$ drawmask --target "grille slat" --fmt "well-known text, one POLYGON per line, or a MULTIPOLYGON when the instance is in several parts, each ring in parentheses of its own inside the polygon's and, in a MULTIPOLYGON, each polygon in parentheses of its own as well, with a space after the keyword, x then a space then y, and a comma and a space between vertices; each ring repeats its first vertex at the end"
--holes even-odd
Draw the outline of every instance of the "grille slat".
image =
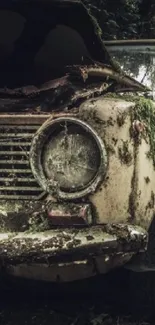
POLYGON ((11 168, 13 169, 1 169, 0 173, 3 174, 1 173, 6 173, 12 175, 16 176, 14 175, 17 173, 18 174, 22 173, 23 174, 32 174, 32 173, 31 169, 17 169, 11 168))
MULTIPOLYGON (((27 178, 29 177, 25 178, 23 177, 19 178, 20 177, 16 178, 16 182, 20 183, 21 182, 28 183, 30 182, 33 183, 31 182, 35 183, 33 182, 37 183, 36 182, 34 178, 27 178)), ((6 178, 0 177, 0 182, 5 182, 3 183, 9 182, 10 182, 10 183, 14 181, 14 179, 10 178, 6 178)))
POLYGON ((30 152, 22 151, 2 151, 0 150, 1 157, 4 156, 13 156, 11 157, 16 156, 23 156, 23 157, 28 155, 29 153, 30 152))
POLYGON ((37 130, 38 129, 38 125, 25 125, 19 126, 21 125, 16 125, 12 124, 14 125, 0 125, 0 132, 2 132, 9 128, 9 130, 13 130, 13 133, 15 133, 15 129, 17 133, 17 130, 21 131, 22 133, 28 130, 30 132, 34 133, 36 129, 37 130))
POLYGON ((14 141, 16 142, 12 141, 7 141, 7 143, 5 139, 4 142, 1 138, 0 140, 0 146, 5 146, 6 147, 11 146, 9 147, 14 146, 29 146, 30 147, 31 146, 31 142, 22 142, 18 141, 20 142, 14 141))
POLYGON ((32 118, 30 118, 28 122, 28 118, 26 115, 26 123, 22 125, 19 124, 19 117, 12 117, 13 122, 14 123, 10 122, 10 118, 8 115, 8 124, 6 124, 7 118, 5 115, 4 124, 1 118, 0 129, 0 200, 8 199, 13 200, 11 199, 33 200, 37 200, 41 198, 44 194, 43 190, 40 187, 33 176, 30 166, 29 161, 29 152, 31 144, 32 139, 37 130, 42 124, 45 120, 45 115, 43 118, 39 117, 38 124, 33 118, 34 125, 32 125, 32 118))
POLYGON ((20 133, 16 134, 18 133, 8 133, 2 132, 4 133, 0 133, 0 139, 3 140, 3 138, 11 138, 9 137, 14 138, 17 140, 29 138, 32 138, 33 136, 33 134, 27 133, 24 134, 20 133))
MULTIPOLYGON (((3 191, 14 191, 12 190, 19 191, 23 191, 23 190, 27 192, 28 191, 30 191, 30 187, 25 187, 25 185, 23 189, 23 186, 18 187, 20 186, 13 187, 15 186, 10 187, 12 186, 0 186, 0 193, 3 191)), ((39 192, 41 191, 39 187, 35 187, 31 186, 31 191, 38 191, 36 192, 40 191, 39 192)))
POLYGON ((7 194, 1 195, 0 193, 0 200, 8 199, 9 200, 20 200, 18 199, 23 200, 32 200, 30 201, 35 200, 37 200, 42 198, 42 196, 37 196, 36 198, 36 195, 31 195, 33 194, 29 195, 24 194, 26 195, 17 194, 19 195, 14 194, 12 195, 7 194))
POLYGON ((22 165, 29 165, 29 161, 19 160, 20 161, 16 160, 10 160, 12 159, 8 160, 0 160, 0 165, 4 165, 2 164, 9 165, 19 165, 17 164, 22 165))

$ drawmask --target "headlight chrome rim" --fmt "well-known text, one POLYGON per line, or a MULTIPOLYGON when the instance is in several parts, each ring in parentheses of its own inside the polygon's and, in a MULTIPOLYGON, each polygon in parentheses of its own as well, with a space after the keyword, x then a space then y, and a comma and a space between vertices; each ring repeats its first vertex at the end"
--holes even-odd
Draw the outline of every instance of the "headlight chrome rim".
POLYGON ((62 117, 50 118, 41 126, 35 135, 32 141, 30 152, 30 163, 33 174, 36 180, 44 191, 49 194, 61 200, 74 200, 79 199, 85 197, 94 192, 99 185, 103 180, 107 171, 107 155, 104 143, 103 142, 94 129, 85 122, 75 117, 67 116, 62 117), (49 181, 46 177, 45 172, 44 172, 41 160, 43 148, 47 140, 52 133, 54 128, 61 123, 65 123, 63 122, 68 122, 77 125, 85 130, 88 134, 88 136, 91 136, 96 143, 99 150, 100 156, 100 162, 99 167, 94 178, 82 189, 74 192, 68 192, 61 190, 54 181, 55 180, 49 181))

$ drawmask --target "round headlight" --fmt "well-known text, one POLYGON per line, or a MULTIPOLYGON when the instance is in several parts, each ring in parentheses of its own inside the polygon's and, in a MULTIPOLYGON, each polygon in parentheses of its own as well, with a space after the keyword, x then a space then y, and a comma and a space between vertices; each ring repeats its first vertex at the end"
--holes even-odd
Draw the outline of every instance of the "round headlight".
POLYGON ((38 182, 45 191, 62 199, 76 199, 84 196, 95 190, 97 186, 103 178, 106 172, 107 160, 106 151, 103 143, 94 130, 88 125, 82 121, 72 117, 59 117, 61 118, 51 119, 44 123, 38 131, 33 139, 30 154, 30 161, 33 174, 38 182))

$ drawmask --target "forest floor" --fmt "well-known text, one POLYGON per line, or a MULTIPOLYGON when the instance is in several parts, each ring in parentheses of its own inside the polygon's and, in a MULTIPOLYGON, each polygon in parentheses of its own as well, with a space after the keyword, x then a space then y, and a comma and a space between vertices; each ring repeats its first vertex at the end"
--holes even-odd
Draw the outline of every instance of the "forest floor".
POLYGON ((104 277, 100 276, 94 279, 87 280, 71 284, 60 285, 41 283, 35 283, 27 281, 17 281, 17 282, 5 280, 5 288, 2 288, 0 298, 0 325, 146 325, 155 324, 155 319, 152 315, 144 311, 142 306, 133 309, 132 299, 128 291, 130 286, 128 282, 128 277, 121 272, 115 272, 104 277))

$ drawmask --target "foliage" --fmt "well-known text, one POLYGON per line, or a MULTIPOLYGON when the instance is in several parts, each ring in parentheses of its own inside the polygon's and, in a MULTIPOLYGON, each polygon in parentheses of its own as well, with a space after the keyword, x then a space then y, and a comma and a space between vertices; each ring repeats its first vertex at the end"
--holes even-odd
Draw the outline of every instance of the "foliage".
POLYGON ((154 22, 155 26, 155 19, 154 14, 152 18, 152 10, 153 6, 149 7, 148 3, 144 0, 86 0, 82 0, 87 7, 91 10, 92 14, 96 17, 103 32, 103 39, 133 39, 149 37, 151 38, 151 31, 155 33, 154 29, 151 24, 154 22), (148 18, 150 12, 151 17, 150 22, 148 18))

